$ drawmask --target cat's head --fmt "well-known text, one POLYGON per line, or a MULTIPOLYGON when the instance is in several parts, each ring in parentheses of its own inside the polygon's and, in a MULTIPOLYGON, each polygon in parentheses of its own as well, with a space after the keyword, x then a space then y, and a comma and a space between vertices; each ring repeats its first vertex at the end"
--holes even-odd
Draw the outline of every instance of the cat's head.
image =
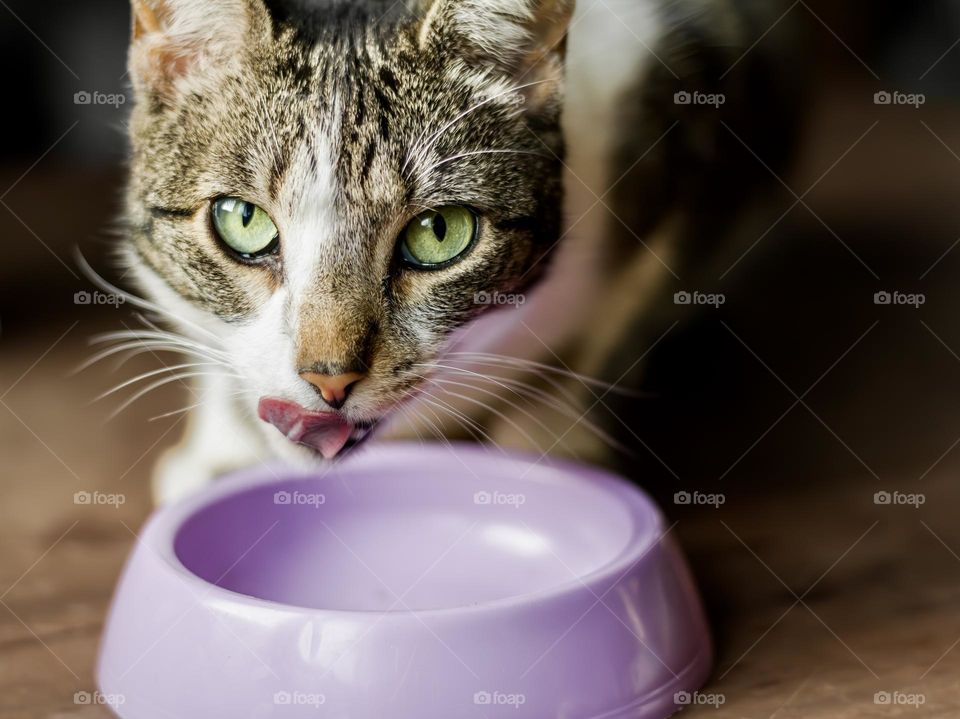
POLYGON ((563 140, 560 128, 564 44, 574 0, 424 0, 394 7, 382 1, 316 2, 307 10, 257 0, 133 0, 134 31, 129 63, 137 100, 130 124, 133 152, 128 202, 131 261, 152 297, 183 321, 183 329, 202 327, 198 342, 215 335, 219 359, 225 358, 241 410, 266 420, 262 428, 278 447, 291 445, 268 422, 318 455, 333 456, 411 395, 454 332, 486 309, 478 294, 521 291, 539 276, 560 236, 563 140))

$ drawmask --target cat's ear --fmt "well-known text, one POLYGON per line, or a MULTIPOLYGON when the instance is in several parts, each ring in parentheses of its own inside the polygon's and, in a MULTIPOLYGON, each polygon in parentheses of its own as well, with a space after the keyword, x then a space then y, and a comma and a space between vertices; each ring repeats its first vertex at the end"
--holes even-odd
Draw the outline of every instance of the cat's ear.
MULTIPOLYGON (((419 38, 421 47, 425 49, 433 43, 454 44, 453 50, 481 64, 494 66, 513 75, 516 80, 533 88, 540 84, 552 85, 562 80, 567 35, 576 0, 417 0, 422 16, 419 38)), ((551 88, 526 93, 534 100, 551 88)))
POLYGON ((225 70, 237 63, 247 49, 270 35, 270 16, 261 0, 132 0, 132 37, 129 58, 130 73, 136 89, 164 98, 173 96, 179 87, 188 86, 225 70))

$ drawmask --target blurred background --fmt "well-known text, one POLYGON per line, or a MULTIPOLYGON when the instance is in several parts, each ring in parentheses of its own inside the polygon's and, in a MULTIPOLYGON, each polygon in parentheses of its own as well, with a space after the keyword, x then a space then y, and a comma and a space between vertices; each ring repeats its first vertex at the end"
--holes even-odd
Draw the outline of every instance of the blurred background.
MULTIPOLYGON (((718 667, 712 690, 726 697, 722 707, 690 710, 717 717, 881 717, 906 696, 919 716, 956 716, 960 703, 955 678, 960 667, 960 526, 956 521, 960 464, 960 186, 960 2, 804 2, 784 3, 775 23, 756 32, 756 49, 777 48, 786 33, 803 38, 788 75, 807 78, 796 111, 800 132, 782 132, 794 161, 782 174, 769 173, 764 223, 746 219, 739 230, 749 251, 701 291, 724 294, 723 307, 677 310, 680 323, 652 352, 644 384, 650 397, 620 411, 626 420, 621 439, 636 450, 620 467, 660 499, 695 568, 717 631, 718 667)), ((73 373, 91 351, 87 339, 98 332, 135 324, 128 308, 85 304, 92 287, 77 267, 76 248, 108 278, 122 186, 128 92, 125 64, 129 17, 125 0, 35 3, 0 0, 0 56, 6 100, 0 126, 0 226, 5 254, 0 274, 0 717, 98 716, 91 667, 106 605, 124 557, 149 511, 147 483, 152 462, 183 431, 184 416, 150 419, 190 403, 185 387, 170 385, 109 420, 124 396, 92 401, 118 380, 108 365, 73 373), (89 506, 76 493, 112 493, 114 504, 89 506)), ((157 357, 132 360, 125 372, 157 366, 157 357)))

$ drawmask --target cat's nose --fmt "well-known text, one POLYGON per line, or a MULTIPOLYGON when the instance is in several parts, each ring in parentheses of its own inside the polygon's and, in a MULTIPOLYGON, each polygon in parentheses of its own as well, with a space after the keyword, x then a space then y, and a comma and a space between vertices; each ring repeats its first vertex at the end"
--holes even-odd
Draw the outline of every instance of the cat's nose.
POLYGON ((334 409, 341 409, 354 385, 365 377, 365 373, 355 372, 334 375, 322 374, 307 370, 300 372, 300 376, 316 388, 325 402, 334 409))

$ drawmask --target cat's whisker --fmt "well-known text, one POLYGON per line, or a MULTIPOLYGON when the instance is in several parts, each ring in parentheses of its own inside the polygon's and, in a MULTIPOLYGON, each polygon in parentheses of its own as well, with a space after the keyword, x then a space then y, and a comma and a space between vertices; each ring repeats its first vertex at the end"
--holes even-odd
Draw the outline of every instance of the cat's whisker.
POLYGON ((185 352, 190 352, 196 354, 202 354, 207 357, 224 362, 228 359, 227 356, 201 345, 181 341, 171 336, 131 334, 125 336, 119 335, 111 337, 103 337, 91 339, 91 344, 104 344, 108 342, 119 342, 126 345, 134 345, 139 344, 145 347, 161 344, 168 347, 174 347, 185 352))
POLYGON ((149 330, 142 330, 129 329, 98 334, 91 339, 91 344, 99 344, 112 341, 129 340, 159 340, 204 352, 211 356, 218 356, 225 360, 230 358, 227 353, 205 344, 200 343, 178 334, 157 329, 149 330))
MULTIPOLYGON (((489 404, 475 398, 449 390, 437 384, 437 388, 442 390, 447 395, 465 401, 476 406, 480 407, 489 412, 508 424, 522 436, 532 447, 539 447, 539 443, 516 422, 506 414, 489 404)), ((428 377, 423 377, 424 381, 432 383, 436 381, 428 377)))
MULTIPOLYGON (((424 407, 434 415, 438 423, 443 422, 432 408, 436 408, 440 412, 448 415, 469 433, 473 439, 483 446, 497 446, 495 442, 486 431, 476 423, 447 403, 441 400, 427 391, 420 399, 425 403, 424 407)), ((445 436, 441 428, 433 423, 429 422, 436 436, 449 445, 449 440, 445 436)))
POLYGON ((199 402, 180 409, 167 412, 154 416, 148 419, 149 422, 155 422, 167 418, 187 413, 204 405, 204 402, 199 402))
MULTIPOLYGON (((565 400, 572 409, 582 404, 579 398, 552 375, 532 368, 520 367, 507 367, 505 371, 509 371, 515 374, 535 374, 538 380, 545 382, 565 400)), ((527 387, 533 389, 530 384, 519 379, 513 379, 496 374, 496 379, 508 384, 527 387)), ((467 363, 472 367, 479 366, 493 367, 504 370, 504 365, 497 363, 490 363, 471 361, 467 363)), ((447 370, 468 373, 475 371, 470 369, 458 367, 454 365, 436 365, 447 370)), ((459 360, 449 357, 443 357, 444 361, 454 362, 459 360)), ((480 372, 474 372, 483 378, 493 376, 480 372)), ((546 390, 538 390, 545 394, 546 390)), ((554 398, 559 403, 559 399, 554 398)))
POLYGON ((511 409, 514 410, 530 420, 537 426, 541 428, 555 440, 559 440, 559 436, 542 420, 516 402, 506 398, 501 394, 479 386, 463 382, 440 378, 434 378, 430 381, 437 383, 446 391, 448 386, 458 387, 475 391, 483 394, 501 402, 511 409))
MULTIPOLYGON (((496 446, 495 440, 477 423, 459 410, 430 392, 426 386, 420 385, 405 393, 405 397, 412 397, 414 402, 422 402, 436 407, 441 411, 449 415, 477 441, 482 441, 477 436, 478 431, 484 439, 492 445, 496 446)), ((413 376, 424 382, 430 382, 429 378, 413 372, 413 376)), ((437 429, 438 436, 444 436, 441 430, 437 429)), ((437 417, 438 422, 442 420, 437 417)))
POLYGON ((194 369, 200 367, 209 367, 218 366, 213 363, 207 362, 196 362, 162 367, 162 368, 142 373, 134 377, 124 381, 97 396, 93 401, 96 402, 114 394, 130 386, 154 377, 179 371, 186 369, 194 369))
MULTIPOLYGON (((202 400, 183 408, 175 410, 151 417, 148 421, 157 421, 161 419, 186 413, 206 405, 206 400, 202 400)), ((235 399, 241 397, 257 397, 259 393, 249 390, 239 390, 228 393, 229 399, 235 399)))
MULTIPOLYGON (((73 375, 79 373, 112 356, 127 353, 118 363, 117 368, 121 367, 132 358, 146 353, 155 354, 168 352, 200 360, 213 361, 213 358, 190 351, 180 347, 157 342, 146 343, 138 342, 132 342, 114 346, 103 350, 86 361, 73 371, 73 375)), ((222 366, 222 363, 216 362, 222 366)))
POLYGON ((639 399, 648 397, 645 393, 633 391, 568 369, 560 368, 541 362, 492 353, 474 352, 451 352, 446 354, 446 358, 463 357, 465 362, 480 364, 488 363, 508 366, 519 370, 526 369, 530 371, 538 370, 574 379, 585 385, 604 390, 608 392, 639 399))
POLYGON ((75 370, 74 374, 81 372, 101 361, 115 355, 127 353, 119 362, 118 368, 136 356, 149 353, 154 355, 167 352, 210 362, 229 369, 230 366, 218 359, 178 346, 156 341, 145 342, 139 341, 119 344, 101 351, 83 363, 75 370))
POLYGON ((505 413, 489 404, 475 398, 445 389, 443 391, 453 397, 465 401, 482 408, 489 412, 514 429, 523 439, 529 443, 531 447, 540 448, 540 443, 531 436, 521 425, 511 418, 505 413))
POLYGON ((413 412, 408 408, 399 405, 396 409, 398 417, 405 422, 407 427, 417 436, 417 440, 422 446, 426 441, 416 425, 425 419, 413 412))
POLYGON ((567 401, 563 402, 545 390, 528 384, 518 379, 491 376, 464 368, 434 362, 429 365, 421 364, 420 367, 429 367, 444 371, 454 372, 463 379, 491 382, 526 400, 533 409, 538 401, 573 423, 570 427, 571 431, 578 424, 582 425, 595 436, 612 448, 629 454, 630 449, 608 432, 598 423, 589 418, 589 410, 584 411, 574 397, 550 377, 545 375, 539 375, 540 379, 545 381, 562 394, 567 401))
MULTIPOLYGON (((486 452, 490 452, 491 447, 495 447, 502 452, 504 451, 492 441, 486 433, 483 433, 483 437, 479 437, 468 425, 460 423, 471 436, 478 446, 483 447, 486 452)), ((453 451, 454 449, 452 442, 443 434, 442 430, 431 421, 427 419, 427 422, 433 429, 434 434, 442 443, 453 451)), ((438 423, 442 422, 439 416, 429 407, 424 407, 436 418, 438 423)), ((454 420, 460 421, 456 416, 454 420)))
MULTIPOLYGON (((146 316, 138 313, 137 318, 150 330, 189 345, 202 348, 210 353, 217 354, 229 359, 229 355, 221 349, 210 344, 207 344, 179 333, 168 330, 161 327, 146 316)), ((134 333, 142 333, 142 330, 137 330, 131 329, 130 331, 134 333)))
MULTIPOLYGON (((434 368, 453 372, 470 377, 475 377, 481 380, 491 382, 509 391, 516 393, 516 388, 520 388, 530 392, 539 392, 540 397, 557 403, 557 407, 563 406, 556 398, 550 397, 547 393, 519 380, 486 374, 462 367, 435 362, 431 364, 421 364, 417 366, 434 368)), ((567 400, 571 400, 571 396, 566 396, 567 400)))
POLYGON ((462 159, 475 156, 500 154, 521 155, 526 155, 549 159, 549 157, 543 153, 519 150, 501 149, 503 150, 482 150, 465 152, 446 158, 431 165, 420 172, 417 177, 417 181, 422 181, 432 172, 444 165, 462 159))
POLYGON ((233 367, 227 354, 215 348, 175 333, 166 331, 158 327, 143 316, 138 317, 149 329, 129 329, 103 333, 90 338, 91 344, 118 343, 99 352, 78 367, 74 373, 78 373, 109 357, 126 352, 126 356, 120 359, 119 367, 135 356, 147 353, 156 354, 162 352, 170 352, 205 361, 232 371, 233 367))
POLYGON ((486 98, 457 115, 424 141, 419 138, 411 152, 407 157, 401 169, 401 176, 407 177, 406 171, 411 161, 415 158, 417 162, 421 162, 442 136, 459 122, 481 108, 502 98, 531 87, 549 82, 551 80, 540 80, 515 86, 509 89, 486 98))
POLYGON ((171 319, 217 340, 216 334, 204 327, 176 314, 161 306, 119 288, 98 274, 90 265, 84 256, 77 249, 76 260, 81 271, 86 276, 103 291, 124 299, 127 303, 139 308, 171 319))
POLYGON ((140 390, 124 402, 107 417, 108 421, 113 419, 137 401, 155 390, 174 382, 181 382, 186 385, 185 380, 207 376, 222 377, 223 375, 219 373, 201 372, 185 372, 161 379, 151 383, 146 387, 140 390))
MULTIPOLYGON (((483 443, 496 444, 492 437, 476 422, 463 413, 459 411, 453 406, 430 393, 426 393, 426 396, 421 399, 430 407, 434 407, 439 411, 448 415, 462 427, 477 441, 483 443)), ((443 436, 442 431, 437 427, 438 436, 443 436)), ((438 422, 441 420, 437 417, 438 422)))
MULTIPOLYGON (((496 378, 461 368, 446 365, 434 364, 436 368, 455 372, 480 381, 490 381, 527 400, 531 407, 536 406, 533 400, 537 400, 576 424, 582 424, 598 437, 610 445, 619 449, 623 449, 620 443, 598 425, 587 417, 586 413, 578 410, 574 405, 561 402, 542 389, 530 386, 518 380, 513 380, 506 378, 496 378)), ((465 383, 463 386, 472 386, 465 383)))

